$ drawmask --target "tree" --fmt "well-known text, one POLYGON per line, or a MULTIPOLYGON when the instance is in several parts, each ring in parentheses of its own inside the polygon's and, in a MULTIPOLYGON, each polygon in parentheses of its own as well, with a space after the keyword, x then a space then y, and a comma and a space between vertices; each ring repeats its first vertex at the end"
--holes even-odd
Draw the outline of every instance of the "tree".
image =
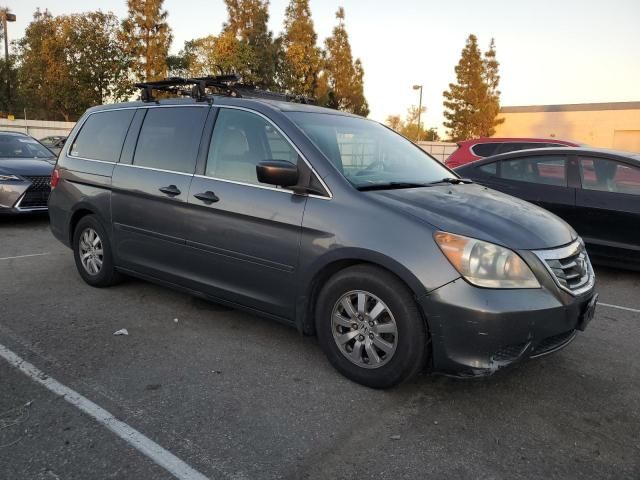
POLYGON ((172 39, 172 33, 167 21, 167 12, 162 8, 164 0, 127 0, 128 10, 128 16, 122 23, 121 37, 127 53, 131 58, 131 68, 133 77, 138 80, 145 81, 151 81, 165 78, 167 74, 167 58, 172 39))
MULTIPOLYGON (((385 121, 386 125, 407 138, 413 141, 436 141, 440 140, 436 128, 430 128, 425 130, 423 126, 418 127, 418 106, 411 106, 408 110, 406 116, 406 120, 403 120, 400 115, 389 115, 385 121)), ((426 110, 423 106, 422 111, 426 110)))
POLYGON ((492 136, 495 132, 495 126, 503 121, 496 118, 499 111, 499 91, 497 90, 499 81, 498 68, 495 52, 495 41, 491 41, 490 48, 483 59, 478 45, 476 36, 472 34, 468 37, 459 62, 455 68, 457 83, 449 85, 449 90, 444 92, 445 121, 444 126, 449 129, 449 134, 452 140, 456 141, 470 138, 492 136))
POLYGON ((131 84, 127 76, 128 60, 118 39, 119 21, 115 15, 98 11, 79 14, 53 17, 49 12, 37 10, 23 37, 18 43, 18 80, 20 92, 32 115, 44 119, 62 119, 68 121, 77 119, 87 108, 108 101, 118 101, 128 97, 131 92, 131 84))
POLYGON ((361 61, 357 58, 354 64, 348 36, 345 25, 345 15, 344 10, 341 6, 335 14, 339 24, 333 29, 332 36, 325 40, 325 59, 323 63, 323 71, 321 75, 326 84, 319 89, 318 97, 325 105, 365 116, 370 112, 364 93, 364 71, 361 61))
POLYGON ((321 51, 316 45, 317 37, 315 32, 308 0, 291 0, 285 11, 284 32, 281 39, 283 52, 282 73, 282 85, 287 92, 306 96, 313 97, 317 86, 317 77, 321 67, 322 58, 321 51))
POLYGON ((218 54, 225 64, 220 67, 232 67, 237 68, 236 72, 241 74, 245 83, 250 83, 265 89, 272 88, 277 85, 277 73, 279 69, 280 47, 280 41, 274 41, 272 32, 268 28, 269 15, 268 10, 269 0, 225 0, 229 17, 223 28, 223 32, 218 38, 221 43, 217 46, 218 54))

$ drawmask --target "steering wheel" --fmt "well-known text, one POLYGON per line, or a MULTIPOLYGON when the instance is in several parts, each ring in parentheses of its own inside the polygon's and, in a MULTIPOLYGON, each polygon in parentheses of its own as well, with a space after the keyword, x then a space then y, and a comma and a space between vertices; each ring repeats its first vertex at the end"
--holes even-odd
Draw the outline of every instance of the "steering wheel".
POLYGON ((355 176, 361 176, 366 175, 373 170, 378 167, 384 165, 384 162, 380 160, 376 160, 367 166, 366 168, 355 173, 355 176))

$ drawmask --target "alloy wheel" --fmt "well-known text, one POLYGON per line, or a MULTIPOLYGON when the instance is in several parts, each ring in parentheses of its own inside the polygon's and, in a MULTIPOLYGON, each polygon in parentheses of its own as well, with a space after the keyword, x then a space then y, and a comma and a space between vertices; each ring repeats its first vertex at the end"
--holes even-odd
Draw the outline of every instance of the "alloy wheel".
POLYGON ((371 293, 366 291, 356 290, 344 294, 336 303, 332 311, 332 330, 334 339, 341 353, 354 364, 363 368, 378 368, 389 362, 395 353, 398 342, 398 333, 396 321, 389 307, 380 299, 371 293))
POLYGON ((86 272, 92 275, 96 275, 101 272, 104 258, 103 244, 97 232, 93 228, 87 227, 82 233, 79 240, 79 254, 81 263, 86 272))

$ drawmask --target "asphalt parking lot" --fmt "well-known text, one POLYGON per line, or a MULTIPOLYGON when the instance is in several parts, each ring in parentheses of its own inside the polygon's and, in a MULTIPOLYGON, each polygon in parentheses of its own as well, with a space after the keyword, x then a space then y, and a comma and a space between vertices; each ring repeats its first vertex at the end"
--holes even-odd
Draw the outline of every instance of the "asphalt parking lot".
MULTIPOLYGON (((405 479, 583 478, 640 479, 640 273, 597 268, 600 297, 602 304, 588 330, 561 352, 481 380, 461 380, 423 375, 413 383, 388 391, 374 391, 345 380, 329 365, 313 338, 304 338, 288 327, 133 279, 111 289, 95 289, 85 285, 77 274, 71 252, 51 237, 46 216, 0 220, 0 345, 41 370, 40 380, 53 379, 85 397, 165 450, 158 455, 172 455, 196 472, 210 479, 405 479), (129 336, 113 336, 114 331, 127 328, 129 336)), ((0 479, 174 479, 167 469, 104 426, 0 357, 0 479)))

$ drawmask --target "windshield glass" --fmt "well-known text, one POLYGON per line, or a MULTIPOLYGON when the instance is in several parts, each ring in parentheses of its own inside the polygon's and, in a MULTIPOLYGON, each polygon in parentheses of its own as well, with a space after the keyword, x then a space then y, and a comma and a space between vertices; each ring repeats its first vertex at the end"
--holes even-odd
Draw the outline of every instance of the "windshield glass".
POLYGON ((408 186, 435 182, 454 175, 437 161, 405 138, 376 122, 360 118, 329 114, 300 112, 291 112, 287 114, 304 132, 347 179, 358 188, 404 184, 408 186))
POLYGON ((55 155, 54 154, 34 139, 27 136, 15 135, 0 135, 0 157, 9 158, 49 158, 55 155))

